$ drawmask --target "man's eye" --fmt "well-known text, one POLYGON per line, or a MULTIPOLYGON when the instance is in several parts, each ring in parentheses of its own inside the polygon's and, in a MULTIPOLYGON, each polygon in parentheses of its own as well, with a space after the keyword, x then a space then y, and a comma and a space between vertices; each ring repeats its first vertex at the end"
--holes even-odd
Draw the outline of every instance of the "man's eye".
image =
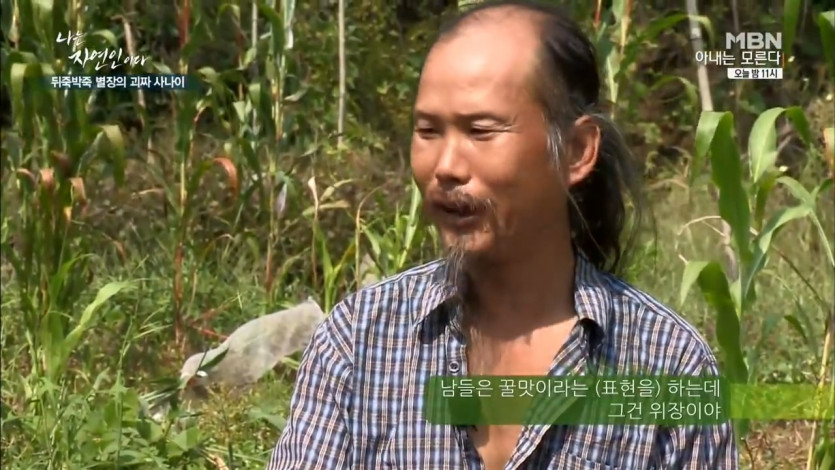
POLYGON ((476 127, 470 129, 470 134, 475 138, 480 139, 484 139, 490 137, 494 133, 494 129, 476 127))
POLYGON ((420 135, 423 136, 430 136, 436 134, 436 132, 434 128, 430 127, 416 127, 415 131, 420 135))

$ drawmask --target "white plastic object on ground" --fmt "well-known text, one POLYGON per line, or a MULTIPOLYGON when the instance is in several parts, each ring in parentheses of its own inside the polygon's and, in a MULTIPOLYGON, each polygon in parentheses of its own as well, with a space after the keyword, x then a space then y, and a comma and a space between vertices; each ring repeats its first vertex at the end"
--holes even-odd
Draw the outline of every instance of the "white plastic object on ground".
POLYGON ((198 353, 188 358, 181 369, 180 378, 191 382, 188 388, 203 388, 215 384, 238 386, 254 383, 276 366, 281 359, 306 348, 313 334, 325 316, 323 309, 314 301, 309 299, 299 305, 248 321, 236 330, 219 346, 203 353, 198 353), (225 357, 212 367, 204 368, 226 349, 225 357))

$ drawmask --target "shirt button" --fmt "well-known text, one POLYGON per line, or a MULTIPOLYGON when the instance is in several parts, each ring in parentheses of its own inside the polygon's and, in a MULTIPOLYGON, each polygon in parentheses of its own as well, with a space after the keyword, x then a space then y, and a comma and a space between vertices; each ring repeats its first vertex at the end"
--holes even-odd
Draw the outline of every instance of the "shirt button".
POLYGON ((449 372, 454 373, 458 373, 460 370, 460 366, 459 362, 455 361, 451 361, 448 366, 448 368, 449 372))

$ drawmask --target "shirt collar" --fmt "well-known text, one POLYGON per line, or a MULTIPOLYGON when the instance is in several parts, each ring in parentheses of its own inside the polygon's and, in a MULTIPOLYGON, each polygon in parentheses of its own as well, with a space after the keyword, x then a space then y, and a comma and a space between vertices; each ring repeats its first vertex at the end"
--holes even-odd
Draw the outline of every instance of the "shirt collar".
MULTIPOLYGON (((608 325, 613 304, 612 294, 609 280, 606 275, 598 270, 582 253, 578 252, 576 257, 574 283, 574 297, 575 309, 579 319, 592 323, 604 337, 609 329, 608 325)), ((430 278, 414 315, 413 325, 418 328, 422 328, 430 317, 437 316, 441 314, 446 303, 456 294, 454 288, 448 286, 445 280, 446 261, 442 260, 436 263, 436 268, 428 274, 430 278)))

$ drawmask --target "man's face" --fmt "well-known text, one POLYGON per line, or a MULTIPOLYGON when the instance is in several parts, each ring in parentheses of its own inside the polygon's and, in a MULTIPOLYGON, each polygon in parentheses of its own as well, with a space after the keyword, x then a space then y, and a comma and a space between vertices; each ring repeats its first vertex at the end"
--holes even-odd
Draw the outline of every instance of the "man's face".
POLYGON ((497 254, 532 239, 531 235, 554 224, 565 211, 565 193, 549 157, 546 126, 541 109, 530 93, 530 79, 538 44, 531 25, 509 20, 475 25, 436 45, 430 53, 421 76, 415 107, 415 125, 411 148, 411 163, 415 179, 424 197, 425 212, 439 230, 445 245, 470 254, 497 254))

